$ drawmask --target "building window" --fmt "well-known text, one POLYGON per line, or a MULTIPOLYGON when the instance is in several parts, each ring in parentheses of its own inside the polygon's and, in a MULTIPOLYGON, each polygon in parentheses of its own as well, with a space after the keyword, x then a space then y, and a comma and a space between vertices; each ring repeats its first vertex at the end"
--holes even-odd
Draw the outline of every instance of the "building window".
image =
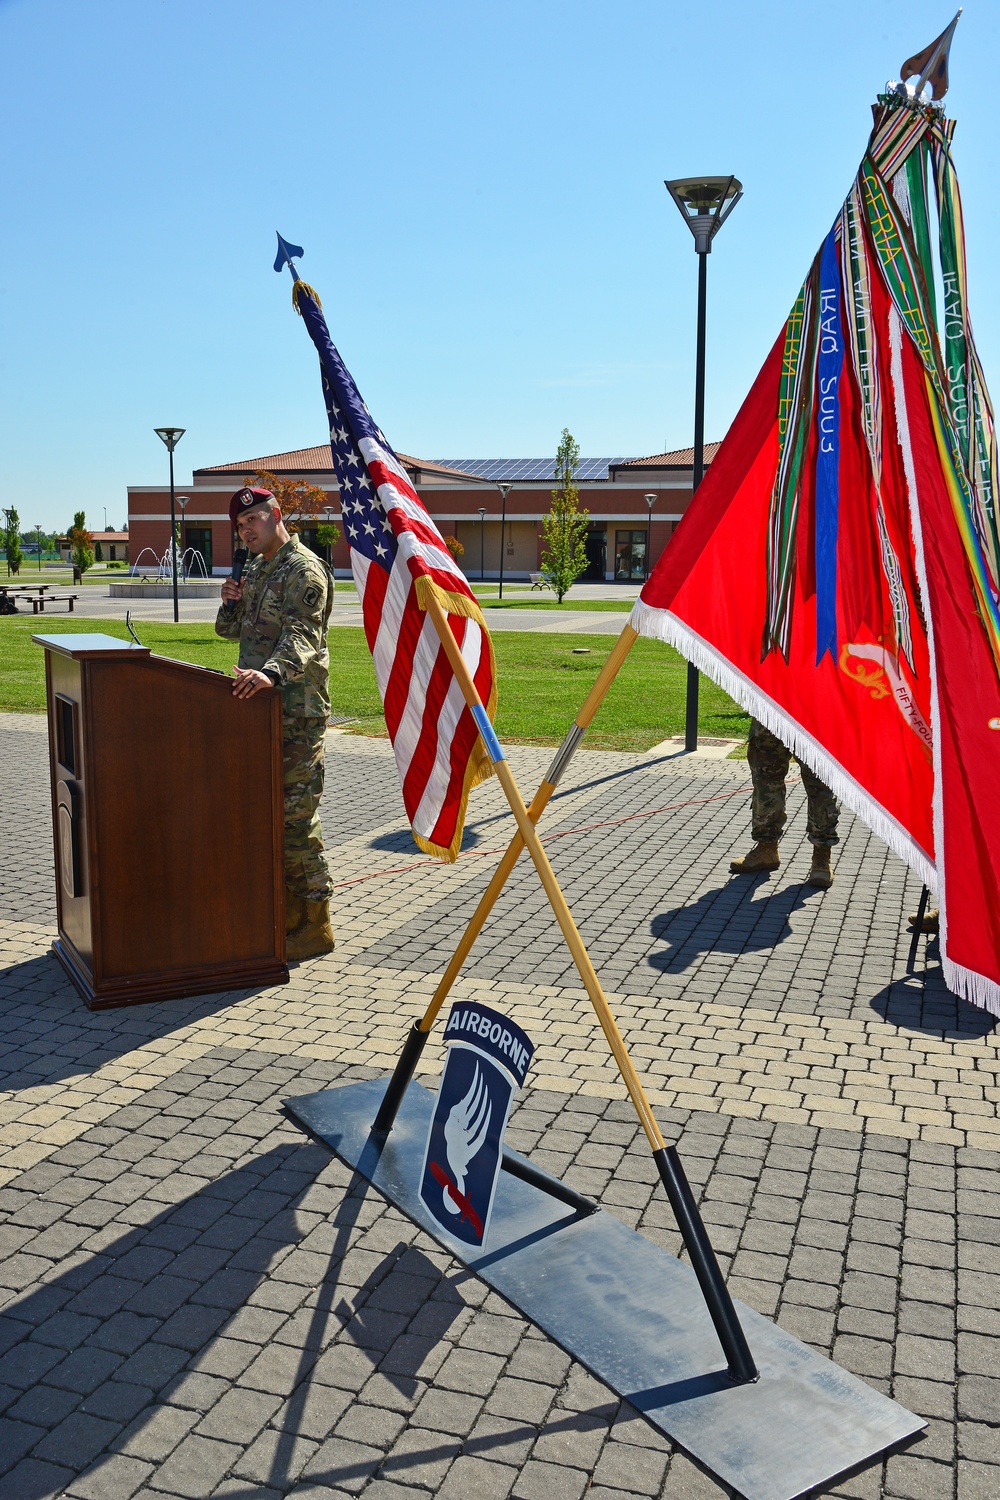
POLYGON ((620 530, 616 531, 615 552, 615 581, 644 581, 646 574, 646 542, 647 534, 645 530, 620 530))

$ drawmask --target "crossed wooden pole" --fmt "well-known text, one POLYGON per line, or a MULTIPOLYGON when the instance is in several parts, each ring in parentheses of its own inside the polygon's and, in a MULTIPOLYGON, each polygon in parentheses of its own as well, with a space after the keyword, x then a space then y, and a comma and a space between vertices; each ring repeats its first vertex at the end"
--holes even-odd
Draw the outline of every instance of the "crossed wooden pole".
POLYGON ((758 1372, 675 1147, 665 1142, 597 975, 536 830, 537 823, 638 636, 632 626, 625 626, 528 808, 524 802, 442 606, 429 590, 426 608, 478 728, 518 827, 425 1011, 409 1033, 374 1122, 372 1132, 385 1138, 389 1132, 441 1007, 523 850, 528 850, 645 1133, 724 1352, 730 1377, 739 1384, 757 1380, 758 1372))

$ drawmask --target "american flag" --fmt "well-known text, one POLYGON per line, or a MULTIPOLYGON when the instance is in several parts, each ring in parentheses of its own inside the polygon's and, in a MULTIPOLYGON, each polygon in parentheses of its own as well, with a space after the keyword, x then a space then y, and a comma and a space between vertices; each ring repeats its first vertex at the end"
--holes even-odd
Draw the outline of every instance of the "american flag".
POLYGON ((316 293, 298 280, 294 300, 318 352, 329 421, 333 464, 340 490, 342 518, 364 622, 408 816, 415 841, 425 852, 454 861, 460 848, 470 788, 490 774, 493 767, 430 618, 420 604, 420 591, 434 589, 491 720, 496 707, 496 671, 492 645, 477 601, 394 452, 372 418, 331 339, 316 293))

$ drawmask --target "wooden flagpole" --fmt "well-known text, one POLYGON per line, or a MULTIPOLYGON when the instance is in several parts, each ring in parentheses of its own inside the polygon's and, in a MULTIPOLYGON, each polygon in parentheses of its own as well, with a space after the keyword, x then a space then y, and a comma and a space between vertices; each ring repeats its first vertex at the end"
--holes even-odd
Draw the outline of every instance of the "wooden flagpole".
MULTIPOLYGON (((386 1134, 391 1127, 406 1089, 412 1078, 428 1036, 451 989, 525 847, 524 839, 518 828, 488 885, 423 1015, 413 1026, 390 1081, 375 1121, 375 1129, 386 1134)), ((631 625, 626 625, 606 661, 557 752, 526 813, 532 826, 536 825, 561 780, 586 732, 600 708, 638 637, 631 625)))
MULTIPOLYGON (((471 674, 449 624, 447 616, 432 590, 428 590, 426 607, 495 768, 495 772, 511 808, 523 846, 527 848, 607 1040, 650 1146, 728 1363, 730 1377, 741 1383, 756 1380, 759 1375, 675 1148, 665 1142, 589 956, 481 700, 471 674)), ((624 631, 619 641, 622 662, 635 639, 635 632, 626 644, 624 631)), ((609 673, 605 693, 618 668, 609 673)), ((537 812, 548 802, 546 795, 537 812)))

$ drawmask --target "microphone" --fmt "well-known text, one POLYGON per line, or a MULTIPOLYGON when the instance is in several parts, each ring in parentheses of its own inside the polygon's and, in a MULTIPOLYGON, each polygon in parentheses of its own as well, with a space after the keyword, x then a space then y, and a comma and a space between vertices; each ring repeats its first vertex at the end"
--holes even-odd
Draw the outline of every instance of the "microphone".
MULTIPOLYGON (((235 584, 239 584, 249 555, 248 550, 244 548, 235 548, 233 555, 233 564, 230 576, 235 584)), ((225 610, 230 613, 234 607, 235 601, 230 600, 225 603, 225 610)))

